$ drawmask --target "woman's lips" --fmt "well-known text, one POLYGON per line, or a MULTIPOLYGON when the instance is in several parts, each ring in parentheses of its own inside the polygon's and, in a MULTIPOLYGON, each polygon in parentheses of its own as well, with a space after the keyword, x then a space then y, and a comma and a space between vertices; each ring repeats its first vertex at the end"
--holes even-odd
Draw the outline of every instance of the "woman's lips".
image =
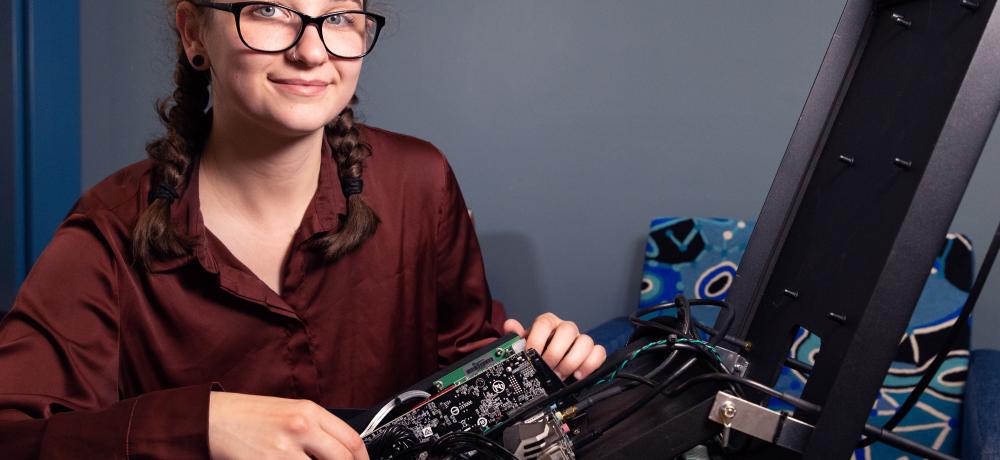
POLYGON ((327 81, 316 80, 286 79, 268 78, 278 88, 285 92, 302 96, 315 96, 323 93, 329 84, 327 81))

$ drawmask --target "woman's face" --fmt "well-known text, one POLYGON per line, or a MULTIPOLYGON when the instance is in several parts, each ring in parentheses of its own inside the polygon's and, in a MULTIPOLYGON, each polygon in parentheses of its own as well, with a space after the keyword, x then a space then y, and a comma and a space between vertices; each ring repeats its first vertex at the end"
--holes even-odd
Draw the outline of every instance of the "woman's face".
MULTIPOLYGON (((342 59, 328 53, 315 26, 308 26, 295 46, 284 52, 268 53, 251 50, 240 40, 233 15, 227 12, 201 7, 202 21, 197 21, 199 30, 195 33, 185 33, 185 46, 189 57, 203 53, 211 67, 213 91, 213 109, 215 116, 231 123, 251 129, 263 129, 281 135, 304 135, 316 132, 336 117, 347 105, 355 92, 362 65, 362 59, 342 59), (195 43, 187 37, 196 38, 200 43, 195 43)), ((314 17, 335 11, 363 9, 360 1, 311 0, 285 0, 282 4, 314 17)))

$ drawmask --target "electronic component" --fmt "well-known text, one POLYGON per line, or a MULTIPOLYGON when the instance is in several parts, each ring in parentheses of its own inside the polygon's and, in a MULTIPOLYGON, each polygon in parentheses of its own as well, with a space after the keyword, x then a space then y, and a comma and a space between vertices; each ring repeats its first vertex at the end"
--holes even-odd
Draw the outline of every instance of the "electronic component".
POLYGON ((524 351, 526 342, 521 338, 516 336, 505 341, 490 351, 482 354, 477 358, 471 362, 448 373, 439 379, 432 383, 434 392, 439 392, 451 386, 460 384, 486 370, 517 352, 524 351))
POLYGON ((569 428, 563 422, 557 414, 550 409, 546 409, 504 430, 503 435, 503 445, 519 459, 532 460, 571 460, 576 458, 572 448, 572 443, 567 435, 569 428))
MULTIPOLYGON (((476 433, 485 433, 512 412, 561 388, 563 384, 533 349, 513 353, 472 377, 462 379, 403 415, 379 427, 363 438, 369 444, 391 427, 402 426, 418 440, 424 442, 452 432, 469 431, 476 433)), ((474 360, 469 366, 475 366, 478 360, 474 360)))

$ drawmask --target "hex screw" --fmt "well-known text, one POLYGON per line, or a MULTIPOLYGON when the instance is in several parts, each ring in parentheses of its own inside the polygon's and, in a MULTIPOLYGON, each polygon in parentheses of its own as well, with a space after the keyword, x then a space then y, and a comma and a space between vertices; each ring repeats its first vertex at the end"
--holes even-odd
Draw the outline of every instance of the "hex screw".
POLYGON ((910 170, 911 169, 913 165, 912 161, 905 160, 900 158, 895 158, 892 163, 896 166, 906 170, 910 170))
POLYGON ((847 322, 847 316, 843 314, 839 314, 835 312, 830 312, 828 316, 829 318, 830 319, 840 324, 846 324, 847 322))
POLYGON ((897 13, 893 13, 892 18, 895 22, 897 24, 907 29, 912 28, 912 21, 908 20, 902 15, 897 13))
POLYGON ((839 159, 839 161, 848 165, 849 166, 853 166, 855 162, 855 161, 854 157, 850 157, 845 155, 840 155, 838 159, 839 159))
POLYGON ((973 0, 962 0, 961 2, 961 6, 972 11, 975 11, 979 9, 980 5, 981 4, 977 1, 973 0))
POLYGON ((727 418, 731 418, 735 417, 737 410, 735 406, 731 402, 727 401, 721 408, 722 415, 727 418))

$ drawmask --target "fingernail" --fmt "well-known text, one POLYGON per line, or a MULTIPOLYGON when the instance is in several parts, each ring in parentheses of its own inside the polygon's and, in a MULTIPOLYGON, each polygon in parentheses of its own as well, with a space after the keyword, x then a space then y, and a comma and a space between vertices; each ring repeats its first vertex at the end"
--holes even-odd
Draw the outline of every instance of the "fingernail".
POLYGON ((582 373, 583 372, 577 371, 573 373, 573 375, 576 380, 580 380, 583 378, 582 373))

